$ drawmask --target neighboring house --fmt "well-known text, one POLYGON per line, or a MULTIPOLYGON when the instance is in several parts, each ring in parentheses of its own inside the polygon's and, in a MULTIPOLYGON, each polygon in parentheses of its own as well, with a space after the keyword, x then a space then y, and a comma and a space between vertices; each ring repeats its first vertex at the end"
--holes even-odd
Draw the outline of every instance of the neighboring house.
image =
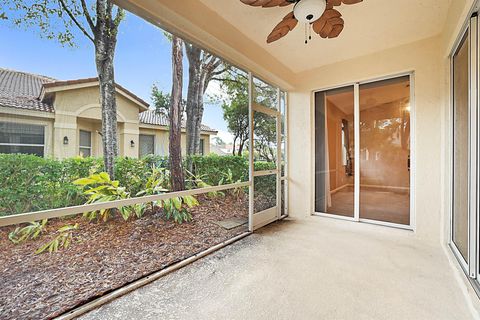
MULTIPOLYGON (((98 79, 94 78, 60 81, 47 77, 0 68, 0 153, 24 153, 63 158, 78 156, 102 156, 103 151, 101 132, 101 109, 99 96, 98 79)), ((168 155, 168 119, 149 109, 149 104, 131 92, 117 84, 117 112, 119 143, 119 152, 120 156, 139 157, 149 154, 168 155)), ((210 154, 210 137, 218 132, 202 124, 201 143, 202 154, 210 154)), ((182 132, 182 152, 185 153, 186 145, 186 135, 182 132)))

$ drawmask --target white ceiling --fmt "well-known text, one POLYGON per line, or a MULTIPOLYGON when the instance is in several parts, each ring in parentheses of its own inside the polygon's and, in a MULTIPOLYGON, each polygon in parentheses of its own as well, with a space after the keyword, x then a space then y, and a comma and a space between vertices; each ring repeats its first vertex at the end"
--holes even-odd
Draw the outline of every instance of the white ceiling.
POLYGON ((262 8, 245 5, 238 0, 199 0, 220 15, 248 37, 260 45, 295 73, 368 54, 434 36, 440 33, 444 25, 449 7, 452 0, 365 0, 361 3, 352 6, 344 5, 336 8, 342 13, 346 27, 338 39, 323 39, 316 35, 308 45, 304 45, 304 27, 300 24, 285 37, 270 45, 266 44, 266 38, 276 24, 281 21, 284 16, 292 10, 293 6, 281 8, 262 8))

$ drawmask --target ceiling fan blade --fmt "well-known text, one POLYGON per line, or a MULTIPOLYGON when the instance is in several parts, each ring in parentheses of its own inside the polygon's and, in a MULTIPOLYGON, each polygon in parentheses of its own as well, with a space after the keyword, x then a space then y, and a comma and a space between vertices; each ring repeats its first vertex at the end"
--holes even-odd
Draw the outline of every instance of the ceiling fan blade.
POLYGON ((362 0, 342 0, 343 4, 350 5, 356 4, 364 1, 362 0))
POLYGON ((363 0, 328 0, 327 3, 327 9, 331 9, 335 6, 339 6, 343 4, 347 5, 351 5, 363 2, 363 0))
POLYGON ((287 0, 239 0, 243 3, 251 6, 268 8, 271 7, 284 7, 293 4, 293 3, 287 0))
POLYGON ((323 38, 336 38, 343 31, 344 25, 344 21, 341 17, 341 13, 334 9, 327 9, 324 13, 318 20, 313 23, 313 30, 323 38))
POLYGON ((298 23, 298 21, 294 16, 293 12, 292 12, 285 16, 281 22, 277 24, 273 30, 267 38, 267 43, 271 43, 278 40, 283 37, 296 27, 298 23))

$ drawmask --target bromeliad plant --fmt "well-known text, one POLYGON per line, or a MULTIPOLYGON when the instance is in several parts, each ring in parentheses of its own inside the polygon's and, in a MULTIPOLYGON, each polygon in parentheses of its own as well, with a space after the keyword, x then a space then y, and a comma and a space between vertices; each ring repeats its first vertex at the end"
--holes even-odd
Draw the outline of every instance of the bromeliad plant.
MULTIPOLYGON (((125 188, 119 186, 119 181, 111 180, 109 175, 105 172, 91 175, 87 178, 82 178, 74 181, 74 184, 81 187, 84 195, 88 198, 86 204, 106 202, 130 198, 129 197, 129 193, 125 191, 125 188)), ((118 211, 126 222, 133 213, 139 218, 144 214, 145 208, 145 204, 138 204, 136 205, 122 207, 118 209, 115 208, 103 209, 96 211, 86 212, 83 216, 90 220, 93 220, 99 217, 106 221, 118 211)))

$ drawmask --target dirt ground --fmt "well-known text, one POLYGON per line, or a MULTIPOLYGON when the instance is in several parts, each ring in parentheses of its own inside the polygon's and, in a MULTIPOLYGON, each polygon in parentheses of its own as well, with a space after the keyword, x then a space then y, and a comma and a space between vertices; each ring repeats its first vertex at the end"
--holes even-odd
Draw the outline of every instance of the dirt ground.
POLYGON ((164 219, 161 212, 147 214, 140 219, 125 222, 119 218, 112 219, 107 222, 89 222, 82 218, 58 219, 49 221, 46 233, 36 240, 15 245, 8 240, 8 234, 14 227, 0 228, 0 319, 48 319, 59 315, 115 289, 166 267, 233 237, 247 231, 247 225, 227 230, 213 223, 216 221, 237 217, 248 217, 248 197, 236 197, 228 195, 224 197, 209 198, 202 196, 198 198, 201 205, 192 209, 193 221, 179 225, 164 219), (56 253, 34 254, 35 250, 52 238, 55 230, 66 224, 73 224, 79 222, 79 230, 75 232, 71 246, 56 253))

